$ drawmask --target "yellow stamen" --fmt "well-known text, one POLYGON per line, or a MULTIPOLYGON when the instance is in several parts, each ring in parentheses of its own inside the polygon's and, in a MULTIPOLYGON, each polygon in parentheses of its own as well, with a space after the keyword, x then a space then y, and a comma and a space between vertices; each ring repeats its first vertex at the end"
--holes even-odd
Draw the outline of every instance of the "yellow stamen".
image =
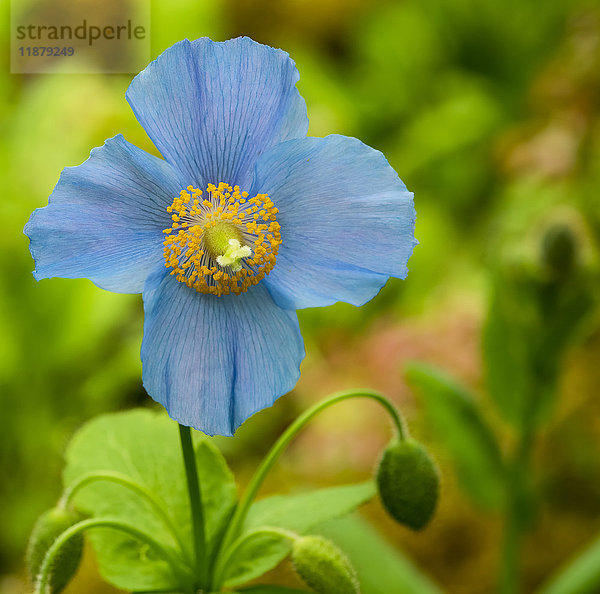
POLYGON ((191 186, 181 192, 167 209, 173 221, 171 228, 165 229, 164 250, 165 265, 176 279, 199 292, 217 295, 240 294, 259 282, 273 269, 281 240, 280 227, 276 219, 277 210, 267 194, 259 194, 251 198, 237 186, 232 187, 222 181, 217 186, 209 183, 205 193, 191 186))

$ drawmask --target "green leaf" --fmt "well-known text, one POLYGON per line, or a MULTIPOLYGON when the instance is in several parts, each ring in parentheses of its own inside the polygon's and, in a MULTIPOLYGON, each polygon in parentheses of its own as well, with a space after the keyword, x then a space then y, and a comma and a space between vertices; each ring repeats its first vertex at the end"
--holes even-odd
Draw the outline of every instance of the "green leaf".
MULTIPOLYGON (((67 487, 82 476, 93 471, 111 471, 123 474, 152 493, 171 519, 189 556, 192 549, 190 510, 177 424, 165 415, 145 410, 135 410, 122 413, 100 416, 85 425, 74 437, 67 449, 64 482, 67 487)), ((176 591, 185 589, 166 563, 160 559, 145 545, 131 537, 109 529, 90 530, 90 537, 97 555, 100 572, 105 579, 120 588, 131 590, 155 590, 176 591)), ((175 538, 147 501, 125 486, 107 481, 95 481, 83 487, 75 496, 74 503, 79 510, 96 517, 114 518, 143 530, 167 547, 177 549, 175 538)), ((208 440, 197 437, 195 446, 197 467, 202 487, 207 535, 214 540, 219 536, 235 504, 236 491, 232 476, 220 453, 208 440)))
POLYGON ((494 509, 502 505, 505 494, 505 472, 499 447, 492 431, 481 414, 473 398, 465 390, 435 368, 424 364, 414 363, 408 366, 406 372, 408 381, 415 389, 425 406, 426 412, 434 427, 437 436, 451 456, 461 483, 475 502, 485 508, 494 509))
POLYGON ((331 487, 295 495, 277 495, 264 498, 258 501, 251 506, 246 523, 246 528, 256 528, 262 526, 275 526, 285 528, 302 534, 317 524, 332 518, 348 513, 373 497, 377 493, 373 481, 367 481, 363 483, 331 487))
MULTIPOLYGON (((301 534, 307 533, 312 527, 325 521, 346 514, 373 497, 376 491, 372 480, 361 484, 333 487, 296 495, 277 495, 265 498, 254 503, 250 509, 244 528, 244 533, 266 526, 279 527, 301 534)), ((235 586, 260 576, 278 564, 290 552, 290 544, 270 536, 260 536, 250 541, 240 549, 231 561, 225 584, 229 586, 235 586)))
POLYGON ((600 591, 600 536, 591 545, 581 552, 545 584, 538 592, 538 594, 588 594, 594 592, 600 591))
POLYGON ((330 539, 338 545, 349 558, 358 575, 362 594, 390 594, 394 593, 411 594, 441 594, 441 590, 410 561, 388 543, 365 521, 356 515, 332 520, 316 528, 316 532, 330 539))
POLYGON ((234 477, 219 449, 209 440, 200 433, 194 432, 196 462, 200 482, 205 524, 205 533, 210 550, 214 549, 214 544, 219 541, 234 510, 237 500, 237 489, 234 477))

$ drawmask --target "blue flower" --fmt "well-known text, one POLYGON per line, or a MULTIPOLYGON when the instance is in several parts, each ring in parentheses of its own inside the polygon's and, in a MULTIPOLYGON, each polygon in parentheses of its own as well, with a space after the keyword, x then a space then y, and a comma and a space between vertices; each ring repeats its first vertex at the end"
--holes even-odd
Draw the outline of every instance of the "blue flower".
POLYGON ((153 157, 117 135, 94 150, 82 165, 64 169, 46 207, 35 210, 25 228, 36 265, 34 278, 87 278, 108 291, 143 294, 145 318, 141 352, 144 387, 153 398, 164 405, 172 418, 210 434, 232 434, 244 420, 295 387, 304 350, 295 310, 343 301, 359 306, 374 297, 390 276, 405 278, 407 261, 415 244, 413 197, 381 153, 352 138, 334 135, 323 138, 306 137, 308 126, 306 106, 295 85, 300 76, 288 54, 243 37, 219 43, 204 39, 181 41, 164 52, 134 79, 125 94, 137 118, 165 159, 153 157))

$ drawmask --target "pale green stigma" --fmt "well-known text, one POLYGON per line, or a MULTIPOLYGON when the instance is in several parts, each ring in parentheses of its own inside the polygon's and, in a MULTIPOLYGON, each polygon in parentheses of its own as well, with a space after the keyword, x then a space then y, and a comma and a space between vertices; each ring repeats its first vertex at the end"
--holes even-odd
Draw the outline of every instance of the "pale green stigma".
POLYGON ((246 245, 242 246, 239 240, 231 238, 228 242, 229 247, 226 249, 225 253, 217 257, 216 260, 219 265, 223 267, 230 267, 233 272, 238 272, 241 268, 241 260, 250 256, 251 255, 251 251, 250 247, 246 245))

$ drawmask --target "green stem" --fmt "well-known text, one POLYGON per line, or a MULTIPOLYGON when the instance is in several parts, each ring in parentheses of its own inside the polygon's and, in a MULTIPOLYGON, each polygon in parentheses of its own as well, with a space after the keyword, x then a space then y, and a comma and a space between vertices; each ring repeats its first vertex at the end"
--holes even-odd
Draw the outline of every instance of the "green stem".
POLYGON ((300 536, 292 531, 277 527, 262 527, 243 534, 237 539, 233 543, 215 565, 214 570, 214 583, 221 584, 225 576, 223 574, 229 563, 234 557, 237 552, 249 541, 256 537, 265 535, 274 536, 293 542, 300 536))
POLYGON ((526 529, 528 510, 528 501, 526 493, 529 469, 529 459, 533 438, 533 432, 526 429, 521 435, 507 476, 508 486, 505 528, 501 552, 501 570, 499 588, 500 594, 517 594, 519 590, 519 560, 522 537, 526 529))
MULTIPOLYGON (((243 495, 229 524, 216 559, 215 565, 219 565, 219 559, 235 537, 239 534, 252 502, 257 494, 266 476, 278 458, 290 442, 300 430, 318 414, 327 408, 342 401, 353 398, 371 398, 384 407, 392 418, 400 440, 406 439, 403 423, 398 411, 385 397, 378 393, 369 391, 351 391, 337 394, 316 404, 301 415, 290 425, 273 446, 256 471, 243 495)), ((216 583, 213 578, 210 583, 213 589, 221 584, 216 583)))
POLYGON ((121 531, 147 544, 157 552, 170 566, 177 580, 181 582, 188 582, 191 577, 177 555, 141 530, 116 520, 98 518, 85 520, 75 524, 66 530, 56 539, 48 550, 42 564, 36 588, 36 592, 40 594, 47 594, 51 569, 56 556, 64 544, 73 537, 91 528, 110 528, 121 531))
POLYGON ((195 457, 190 428, 179 424, 180 437, 185 469, 190 503, 194 546, 195 566, 195 574, 198 581, 197 586, 203 589, 207 578, 207 561, 204 516, 203 515, 203 506, 199 481, 198 477, 195 457))
POLYGON ((500 577, 499 590, 501 594, 516 594, 518 586, 518 552, 520 540, 520 528, 516 522, 515 503, 513 494, 509 492, 507 506, 507 514, 502 545, 501 562, 501 573, 500 577))
POLYGON ((169 531, 178 545, 181 553, 189 559, 189 553, 185 544, 177 528, 163 506, 154 496, 150 490, 130 479, 127 475, 113 471, 97 471, 85 474, 80 477, 73 483, 68 486, 59 502, 59 506, 65 508, 69 506, 80 489, 93 482, 98 481, 109 481, 123 486, 136 493, 142 497, 153 509, 169 531))

